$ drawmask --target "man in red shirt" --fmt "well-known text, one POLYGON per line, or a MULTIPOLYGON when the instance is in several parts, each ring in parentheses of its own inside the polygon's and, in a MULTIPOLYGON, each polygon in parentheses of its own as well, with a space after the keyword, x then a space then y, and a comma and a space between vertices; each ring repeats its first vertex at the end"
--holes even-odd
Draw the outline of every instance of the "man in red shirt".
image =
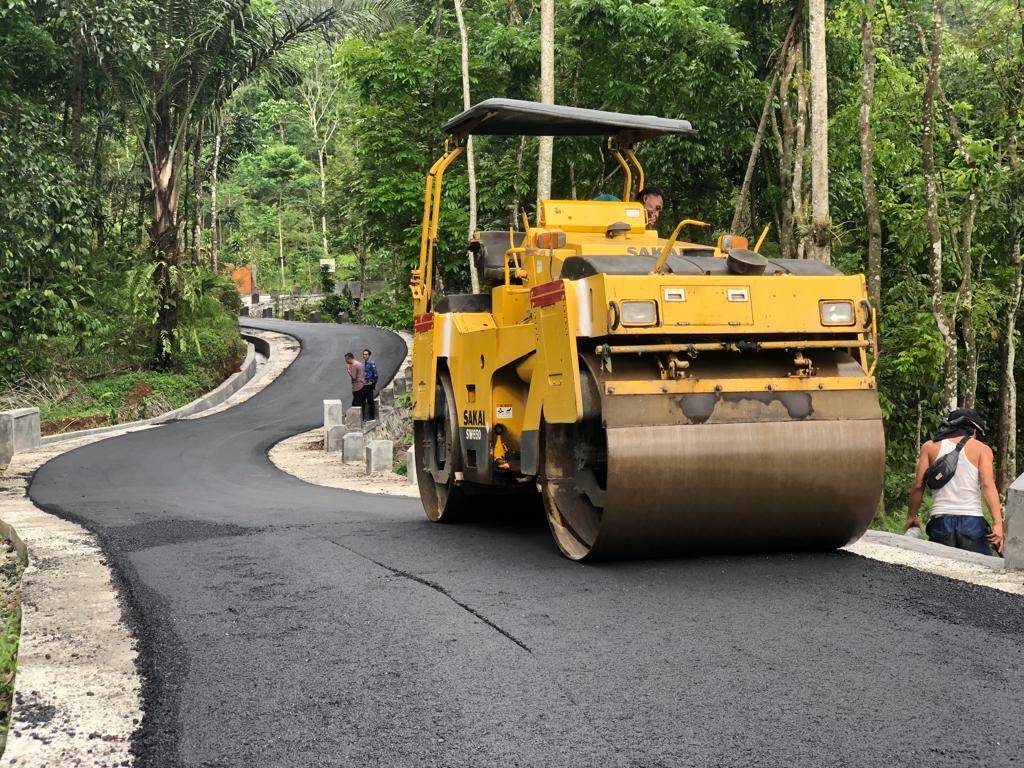
POLYGON ((354 354, 350 352, 345 354, 345 361, 348 373, 351 379, 351 383, 353 396, 352 405, 362 408, 362 420, 367 420, 367 404, 365 400, 366 389, 365 382, 364 367, 362 363, 356 360, 354 354))

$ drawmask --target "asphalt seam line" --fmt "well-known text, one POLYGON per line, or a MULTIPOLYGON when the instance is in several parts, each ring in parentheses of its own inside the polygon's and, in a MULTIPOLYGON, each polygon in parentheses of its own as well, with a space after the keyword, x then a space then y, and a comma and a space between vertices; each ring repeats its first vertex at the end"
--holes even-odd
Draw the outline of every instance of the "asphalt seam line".
POLYGON ((358 551, 349 546, 333 540, 327 541, 397 576, 425 586, 437 592, 518 646, 532 656, 532 651, 526 644, 473 608, 459 600, 449 593, 442 585, 411 573, 388 565, 358 551))

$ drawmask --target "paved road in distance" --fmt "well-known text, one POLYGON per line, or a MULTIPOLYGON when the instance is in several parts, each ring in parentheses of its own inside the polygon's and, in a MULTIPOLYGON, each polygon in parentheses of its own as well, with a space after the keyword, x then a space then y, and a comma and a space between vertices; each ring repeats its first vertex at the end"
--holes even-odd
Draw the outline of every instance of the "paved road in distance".
POLYGON ((278 440, 322 423, 322 400, 344 392, 343 351, 374 347, 384 378, 394 374, 405 347, 390 333, 349 326, 250 321, 251 325, 291 332, 303 345, 294 365, 257 397, 226 412, 96 443, 54 459, 37 473, 29 492, 36 503, 97 533, 119 580, 143 656, 145 717, 135 742, 138 766, 160 768, 230 766, 915 766, 1012 765, 1022 763, 1024 599, 839 552, 578 565, 559 556, 539 513, 481 513, 481 519, 458 527, 427 523, 417 502, 313 487, 275 470, 264 454, 278 440))

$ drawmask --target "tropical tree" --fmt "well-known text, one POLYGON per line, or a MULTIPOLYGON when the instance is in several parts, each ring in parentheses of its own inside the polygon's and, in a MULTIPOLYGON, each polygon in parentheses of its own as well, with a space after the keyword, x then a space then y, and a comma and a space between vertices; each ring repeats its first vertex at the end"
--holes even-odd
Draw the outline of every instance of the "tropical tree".
POLYGON ((152 188, 152 212, 149 235, 155 267, 154 278, 159 294, 157 315, 155 357, 158 367, 168 365, 177 326, 177 309, 180 296, 178 204, 182 189, 182 173, 190 142, 197 137, 197 126, 223 104, 239 87, 278 62, 281 54, 312 35, 355 25, 392 22, 399 8, 392 0, 336 0, 335 4, 319 7, 286 2, 275 6, 242 0, 165 0, 156 4, 158 21, 147 28, 146 44, 133 59, 115 61, 114 76, 144 117, 137 127, 152 188))

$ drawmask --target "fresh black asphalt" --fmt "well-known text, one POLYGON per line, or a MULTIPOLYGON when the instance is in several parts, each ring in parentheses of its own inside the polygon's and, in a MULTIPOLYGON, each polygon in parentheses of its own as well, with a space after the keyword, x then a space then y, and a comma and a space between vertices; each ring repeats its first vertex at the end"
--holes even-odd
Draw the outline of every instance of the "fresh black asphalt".
POLYGON ((146 712, 134 744, 138 766, 885 766, 1003 766, 1023 763, 1024 599, 843 553, 693 559, 578 565, 559 556, 536 509, 518 515, 481 509, 479 520, 458 526, 429 524, 416 501, 318 488, 278 472, 265 457, 274 442, 322 423, 322 399, 344 395, 343 352, 372 346, 387 379, 405 354, 401 340, 387 332, 359 327, 251 321, 251 325, 293 333, 303 345, 297 361, 261 394, 226 412, 94 443, 56 458, 37 472, 29 493, 38 506, 85 525, 98 536, 112 565, 139 643, 146 712))

